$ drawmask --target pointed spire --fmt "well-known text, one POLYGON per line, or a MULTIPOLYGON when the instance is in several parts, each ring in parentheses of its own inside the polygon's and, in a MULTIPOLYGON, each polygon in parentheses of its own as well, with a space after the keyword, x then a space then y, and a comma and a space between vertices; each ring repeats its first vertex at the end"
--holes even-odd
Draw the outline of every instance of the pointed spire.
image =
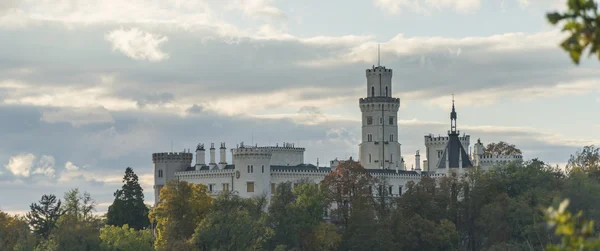
POLYGON ((457 115, 455 109, 454 100, 455 102, 454 98, 454 94, 452 94, 452 106, 451 119, 455 120, 457 119, 457 115))

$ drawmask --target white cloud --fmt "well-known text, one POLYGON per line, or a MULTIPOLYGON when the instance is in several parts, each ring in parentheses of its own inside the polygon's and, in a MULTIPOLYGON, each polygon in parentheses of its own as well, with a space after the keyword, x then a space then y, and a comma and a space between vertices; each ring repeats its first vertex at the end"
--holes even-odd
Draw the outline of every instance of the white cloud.
POLYGON ((168 41, 167 36, 156 35, 136 28, 126 29, 121 28, 112 31, 107 34, 106 39, 113 44, 113 50, 117 50, 136 60, 146 60, 154 62, 161 61, 169 57, 170 56, 159 49, 160 45, 168 41))
POLYGON ((477 10, 481 7, 481 0, 373 0, 375 5, 383 10, 393 14, 397 14, 403 11, 407 10, 411 12, 415 12, 425 14, 430 14, 434 10, 439 10, 448 8, 460 13, 471 13, 477 10))
POLYGON ((251 17, 260 18, 260 17, 265 18, 274 19, 278 20, 286 18, 286 15, 279 9, 271 4, 272 0, 233 0, 227 7, 230 9, 235 9, 243 11, 243 13, 251 17))
POLYGON ((8 164, 4 165, 5 168, 10 171, 13 175, 18 176, 27 177, 30 175, 30 171, 33 165, 35 159, 35 155, 34 155, 30 153, 26 154, 21 154, 14 156, 11 157, 8 164))
POLYGON ((53 156, 43 155, 37 163, 35 163, 36 157, 33 153, 28 153, 26 154, 21 154, 10 157, 8 164, 4 165, 5 168, 11 172, 14 176, 28 177, 32 174, 41 174, 50 177, 54 177, 55 175, 54 164, 55 166, 55 160, 53 156))

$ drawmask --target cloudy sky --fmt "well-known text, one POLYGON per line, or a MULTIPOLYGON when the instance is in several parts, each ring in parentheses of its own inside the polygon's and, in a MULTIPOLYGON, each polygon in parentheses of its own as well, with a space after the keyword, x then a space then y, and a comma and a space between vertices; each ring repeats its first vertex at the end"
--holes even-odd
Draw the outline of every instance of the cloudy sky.
POLYGON ((125 167, 130 166, 140 176, 148 203, 153 203, 151 153, 174 150, 193 149, 198 143, 225 142, 229 148, 242 141, 261 145, 289 142, 306 147, 305 162, 322 164, 336 157, 357 156, 360 131, 358 99, 366 94, 364 70, 377 62, 377 44, 381 44, 381 63, 394 70, 394 95, 401 99, 399 138, 405 159, 412 164, 415 150, 424 149, 423 136, 428 133, 443 134, 448 130, 452 92, 456 94, 460 130, 486 143, 504 140, 522 149, 526 159, 537 158, 560 166, 581 146, 600 143, 600 118, 596 115, 600 102, 600 64, 594 59, 586 59, 577 67, 557 45, 565 36, 545 21, 545 12, 564 8, 563 0, 306 0, 300 1, 264 0, 4 0, 0 2, 0 199, 0 210, 16 213, 23 212, 46 192, 61 196, 71 187, 89 191, 99 204, 98 211, 104 212, 118 189, 125 167))

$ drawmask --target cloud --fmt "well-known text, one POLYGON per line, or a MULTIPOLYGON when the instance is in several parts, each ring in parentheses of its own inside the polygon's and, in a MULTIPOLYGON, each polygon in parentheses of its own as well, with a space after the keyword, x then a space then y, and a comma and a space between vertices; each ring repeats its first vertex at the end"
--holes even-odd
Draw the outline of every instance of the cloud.
POLYGON ((374 5, 392 14, 398 14, 404 10, 424 14, 431 14, 431 11, 449 8, 459 13, 471 13, 479 9, 481 5, 481 0, 409 0, 373 0, 374 5))
POLYGON ((37 163, 35 163, 36 157, 34 154, 29 153, 25 154, 21 154, 10 157, 8 164, 3 166, 15 176, 19 177, 28 177, 32 174, 41 174, 50 177, 54 177, 55 173, 54 167, 55 163, 54 157, 52 156, 43 155, 37 163))
POLYGON ((113 50, 122 52, 129 57, 136 60, 147 60, 153 62, 161 61, 166 59, 170 56, 159 49, 160 45, 168 41, 168 37, 153 34, 136 28, 126 29, 121 28, 112 31, 106 35, 106 39, 113 45, 113 50))
POLYGON ((41 120, 48 123, 56 123, 65 122, 69 123, 74 127, 78 127, 86 125, 102 123, 114 123, 114 120, 108 110, 102 107, 98 107, 94 108, 63 108, 48 110, 43 110, 41 120))
POLYGON ((34 155, 30 153, 26 154, 22 154, 11 157, 8 164, 4 165, 4 167, 14 175, 17 176, 27 177, 30 175, 30 171, 33 165, 35 159, 35 155, 34 155))
POLYGON ((260 18, 265 18, 278 20, 287 19, 286 15, 278 8, 270 4, 273 0, 233 0, 228 7, 230 9, 235 9, 243 11, 243 13, 251 17, 260 18))

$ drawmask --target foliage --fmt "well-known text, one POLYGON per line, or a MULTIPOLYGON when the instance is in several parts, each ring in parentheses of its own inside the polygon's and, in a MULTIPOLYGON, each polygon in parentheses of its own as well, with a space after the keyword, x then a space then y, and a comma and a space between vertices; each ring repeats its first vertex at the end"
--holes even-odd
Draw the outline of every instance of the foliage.
POLYGON ((550 207, 546 210, 546 215, 548 222, 551 227, 555 227, 555 234, 561 237, 561 244, 548 244, 547 249, 551 251, 570 250, 595 250, 600 249, 600 239, 594 236, 594 221, 590 221, 581 219, 581 211, 575 215, 573 215, 565 209, 569 206, 569 200, 567 199, 560 203, 560 205, 557 209, 550 207))
POLYGON ((561 43, 561 47, 568 52, 572 60, 575 64, 579 64, 581 56, 589 47, 589 56, 596 54, 596 56, 600 61, 600 16, 598 13, 598 4, 593 0, 567 0, 567 11, 563 13, 554 12, 546 14, 547 20, 554 25, 564 21, 563 32, 568 31, 570 36, 561 43))
POLYGON ((266 225, 266 214, 263 212, 267 202, 264 197, 250 198, 246 199, 229 192, 224 192, 215 200, 213 206, 208 214, 199 225, 193 236, 193 243, 201 250, 263 250, 263 246, 269 239, 273 232, 266 225))
POLYGON ((92 214, 95 210, 96 203, 88 192, 80 193, 79 189, 73 189, 65 193, 64 204, 64 213, 59 220, 56 228, 52 230, 48 241, 41 243, 49 249, 68 251, 86 250, 88 251, 101 250, 100 244, 99 231, 102 226, 101 220, 92 214))
POLYGON ((100 238, 102 242, 102 246, 105 251, 150 251, 154 250, 151 230, 135 230, 126 224, 120 227, 107 225, 100 230, 100 238))
POLYGON ((206 186, 201 184, 194 184, 183 181, 173 180, 167 183, 161 190, 158 205, 150 212, 149 217, 150 221, 156 225, 157 237, 155 244, 156 249, 177 250, 177 247, 187 247, 192 244, 189 241, 193 234, 195 229, 202 221, 208 213, 212 203, 212 199, 206 186))
POLYGON ((11 250, 18 251, 33 250, 36 242, 36 238, 29 230, 28 223, 23 217, 10 215, 4 212, 0 211, 0 250, 11 250))
POLYGON ((514 144, 511 144, 501 141, 497 143, 491 143, 486 146, 484 150, 485 155, 486 154, 501 155, 511 155, 522 154, 521 150, 517 148, 514 144))
POLYGON ((569 159, 566 167, 569 172, 575 172, 580 171, 591 175, 596 178, 600 178, 600 148, 597 148, 592 145, 586 146, 582 149, 577 151, 575 155, 571 155, 569 159))
POLYGON ((150 224, 148 217, 149 208, 144 203, 144 199, 143 190, 138 181, 138 176, 134 173, 132 168, 127 167, 123 179, 123 186, 114 193, 115 199, 112 205, 108 208, 107 217, 107 224, 117 226, 122 226, 126 224, 134 229, 139 230, 148 227, 150 224))
POLYGON ((52 194, 49 195, 43 195, 38 204, 33 202, 30 206, 31 211, 26 215, 29 224, 35 233, 46 240, 50 233, 56 226, 57 222, 62 214, 61 207, 61 203, 60 199, 57 200, 56 196, 52 194))

